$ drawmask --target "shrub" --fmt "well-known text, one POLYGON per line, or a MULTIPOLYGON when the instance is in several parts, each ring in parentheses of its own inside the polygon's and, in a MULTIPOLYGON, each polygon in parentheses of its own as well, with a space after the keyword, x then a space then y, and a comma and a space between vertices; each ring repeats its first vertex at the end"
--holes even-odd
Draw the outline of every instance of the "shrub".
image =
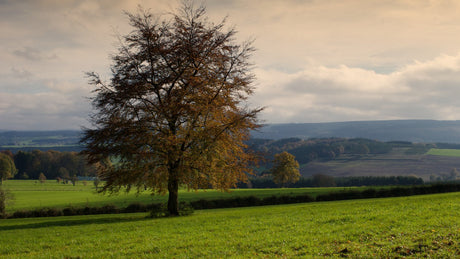
POLYGON ((144 212, 148 211, 149 210, 149 206, 144 204, 138 203, 131 203, 122 211, 126 213, 144 212))
POLYGON ((1 188, 0 189, 0 218, 5 218, 6 216, 6 195, 5 191, 1 188))
POLYGON ((41 217, 51 217, 62 216, 64 215, 62 210, 61 209, 53 208, 48 208, 41 210, 40 218, 41 217))
POLYGON ((43 173, 40 173, 39 178, 40 183, 45 183, 47 178, 46 177, 43 173))
POLYGON ((66 216, 78 215, 76 213, 76 209, 73 207, 68 207, 63 209, 63 214, 66 216))
POLYGON ((281 204, 298 203, 311 202, 315 201, 311 196, 307 195, 303 195, 291 196, 284 195, 282 196, 272 196, 264 198, 259 198, 255 196, 239 197, 232 198, 228 199, 219 199, 207 200, 203 199, 196 201, 191 202, 192 207, 196 209, 210 209, 221 208, 244 207, 254 206, 273 205, 281 204))
POLYGON ((30 211, 20 210, 16 211, 15 211, 11 217, 14 218, 23 218, 32 217, 32 215, 30 211))
MULTIPOLYGON (((155 218, 167 217, 171 216, 167 208, 166 204, 161 204, 158 206, 159 205, 153 207, 150 212, 150 218, 155 218)), ((188 203, 184 202, 180 202, 179 205, 179 216, 185 216, 190 215, 194 213, 194 208, 188 203)))
MULTIPOLYGON (((187 203, 181 202, 179 205, 179 216, 191 215, 195 209, 208 209, 255 206, 310 202, 319 201, 347 200, 351 199, 374 198, 393 197, 436 193, 455 192, 460 191, 460 183, 444 183, 424 186, 400 187, 390 188, 377 190, 372 188, 361 191, 353 190, 343 191, 319 195, 315 199, 308 195, 286 196, 288 195, 260 198, 255 196, 239 197, 208 200, 203 199, 187 203)), ((101 214, 106 214, 138 212, 145 212, 150 210, 150 217, 154 218, 170 216, 165 204, 150 204, 132 203, 122 210, 112 205, 106 205, 102 207, 89 207, 77 208, 70 206, 62 210, 54 208, 45 208, 28 211, 22 210, 14 212, 10 217, 15 218, 38 217, 67 216, 78 215, 101 214)), ((0 199, 5 199, 6 193, 0 188, 0 199)), ((0 208, 4 210, 1 216, 6 217, 5 208, 0 208)))
POLYGON ((362 192, 362 197, 365 198, 375 198, 377 193, 377 191, 375 189, 371 188, 372 189, 367 189, 362 192))
POLYGON ((115 205, 111 204, 110 204, 108 205, 107 205, 100 207, 96 214, 116 214, 120 213, 120 211, 115 205))
POLYGON ((345 200, 351 199, 370 198, 374 198, 397 197, 408 196, 426 194, 433 194, 440 193, 455 192, 460 191, 460 184, 446 183, 448 184, 438 184, 423 186, 401 187, 397 187, 386 189, 381 189, 377 191, 373 189, 369 189, 362 191, 353 191, 339 192, 320 195, 316 196, 316 201, 322 201, 345 200))

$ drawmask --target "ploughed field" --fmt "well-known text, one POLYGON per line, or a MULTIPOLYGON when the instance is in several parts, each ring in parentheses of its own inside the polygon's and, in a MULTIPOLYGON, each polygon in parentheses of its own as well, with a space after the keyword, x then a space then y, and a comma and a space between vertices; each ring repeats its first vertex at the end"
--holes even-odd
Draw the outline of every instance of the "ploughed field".
POLYGON ((219 258, 298 257, 313 258, 317 257, 386 258, 411 257, 460 258, 460 193, 413 196, 409 197, 310 203, 300 204, 195 211, 193 215, 182 217, 150 219, 146 217, 147 213, 16 219, 0 220, 0 257, 5 258, 219 258))
POLYGON ((405 176, 414 175, 422 178, 426 181, 429 181, 431 175, 439 176, 444 174, 448 174, 454 168, 460 169, 460 149, 430 149, 427 153, 421 154, 407 154, 405 149, 395 149, 387 154, 350 155, 344 155, 327 162, 317 161, 302 165, 301 170, 301 174, 306 177, 318 174, 326 174, 336 177, 359 176, 405 176))

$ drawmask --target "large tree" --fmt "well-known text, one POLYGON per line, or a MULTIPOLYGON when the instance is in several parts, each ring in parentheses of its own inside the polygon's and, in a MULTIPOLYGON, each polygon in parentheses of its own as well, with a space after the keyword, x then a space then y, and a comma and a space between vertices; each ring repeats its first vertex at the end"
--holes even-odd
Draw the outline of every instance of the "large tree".
POLYGON ((171 215, 178 215, 178 189, 180 185, 193 189, 210 187, 224 190, 235 186, 237 182, 247 180, 248 166, 255 158, 244 143, 249 137, 250 131, 258 127, 256 116, 261 109, 247 108, 247 97, 253 93, 253 76, 249 59, 253 49, 251 42, 235 43, 235 29, 225 29, 225 20, 215 25, 207 20, 204 6, 195 7, 192 1, 184 1, 179 9, 168 17, 162 16, 158 17, 143 9, 134 14, 127 14, 133 31, 120 39, 119 53, 113 56, 112 77, 106 84, 96 72, 87 73, 91 82, 96 88, 92 103, 95 111, 92 116, 93 128, 85 130, 83 141, 87 145, 84 153, 88 155, 89 163, 99 163, 99 177, 105 181, 104 191, 117 192, 123 189, 129 190, 134 187, 138 190, 150 189, 154 193, 169 193, 168 210, 171 215), (111 157, 115 162, 111 165, 99 162, 111 157))

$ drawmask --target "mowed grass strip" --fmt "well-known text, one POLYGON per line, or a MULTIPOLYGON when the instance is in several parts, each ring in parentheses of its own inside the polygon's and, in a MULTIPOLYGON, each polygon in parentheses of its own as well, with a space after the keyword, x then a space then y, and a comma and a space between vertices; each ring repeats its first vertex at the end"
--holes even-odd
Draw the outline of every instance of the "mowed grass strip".
POLYGON ((9 258, 207 258, 244 258, 303 257, 307 258, 328 257, 375 258, 421 257, 452 258, 460 258, 460 193, 414 196, 410 197, 314 203, 288 205, 196 211, 193 215, 184 217, 153 219, 145 219, 146 214, 127 214, 0 220, 0 257, 9 258))
POLYGON ((438 149, 432 148, 425 154, 431 155, 442 156, 459 157, 460 157, 460 149, 438 149))
MULTIPOLYGON (((122 192, 117 195, 104 195, 96 192, 95 188, 92 182, 88 181, 86 186, 82 182, 78 182, 76 186, 69 184, 60 184, 55 181, 47 180, 44 184, 34 180, 9 180, 4 182, 3 187, 8 190, 13 194, 14 198, 13 202, 7 208, 7 212, 11 213, 18 210, 30 210, 40 208, 50 208, 81 207, 87 206, 92 207, 101 207, 108 204, 121 208, 127 207, 130 203, 140 203, 144 204, 157 203, 165 203, 167 200, 167 196, 161 195, 152 195, 148 192, 142 192, 138 194, 134 191, 129 193, 122 192)), ((203 199, 215 199, 254 196, 261 198, 273 196, 307 194, 315 197, 320 194, 351 189, 363 189, 361 188, 347 188, 339 187, 337 188, 299 188, 291 189, 287 188, 267 189, 233 189, 228 192, 224 192, 216 190, 202 190, 196 191, 180 190, 179 196, 179 200, 188 202, 203 199)))

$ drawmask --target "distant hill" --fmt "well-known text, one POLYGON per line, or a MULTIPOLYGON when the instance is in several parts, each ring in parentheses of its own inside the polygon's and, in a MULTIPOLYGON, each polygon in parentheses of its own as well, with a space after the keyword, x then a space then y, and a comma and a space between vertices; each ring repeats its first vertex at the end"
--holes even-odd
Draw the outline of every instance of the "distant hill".
MULTIPOLYGON (((299 138, 303 139, 336 137, 341 138, 364 138, 383 141, 407 141, 417 143, 460 143, 460 121, 413 120, 394 120, 392 121, 365 121, 347 122, 315 123, 267 124, 258 131, 252 133, 253 138, 278 140, 288 138, 299 138)), ((78 144, 82 132, 77 130, 43 131, 4 131, 0 130, 0 149, 9 149, 14 152, 20 150, 31 150, 35 149, 46 150, 52 149, 60 151, 79 151, 83 148, 78 144)))
POLYGON ((60 130, 56 131, 0 131, 0 150, 8 149, 14 152, 21 150, 26 151, 37 149, 42 150, 71 151, 79 151, 83 148, 79 143, 81 135, 81 131, 75 130, 60 130))
POLYGON ((365 138, 383 141, 407 141, 417 143, 460 143, 460 121, 413 120, 390 120, 388 121, 367 121, 345 122, 319 123, 314 123, 268 124, 256 132, 253 132, 252 137, 256 138, 271 139, 281 139, 294 137, 303 139, 336 137, 349 138, 365 138))

